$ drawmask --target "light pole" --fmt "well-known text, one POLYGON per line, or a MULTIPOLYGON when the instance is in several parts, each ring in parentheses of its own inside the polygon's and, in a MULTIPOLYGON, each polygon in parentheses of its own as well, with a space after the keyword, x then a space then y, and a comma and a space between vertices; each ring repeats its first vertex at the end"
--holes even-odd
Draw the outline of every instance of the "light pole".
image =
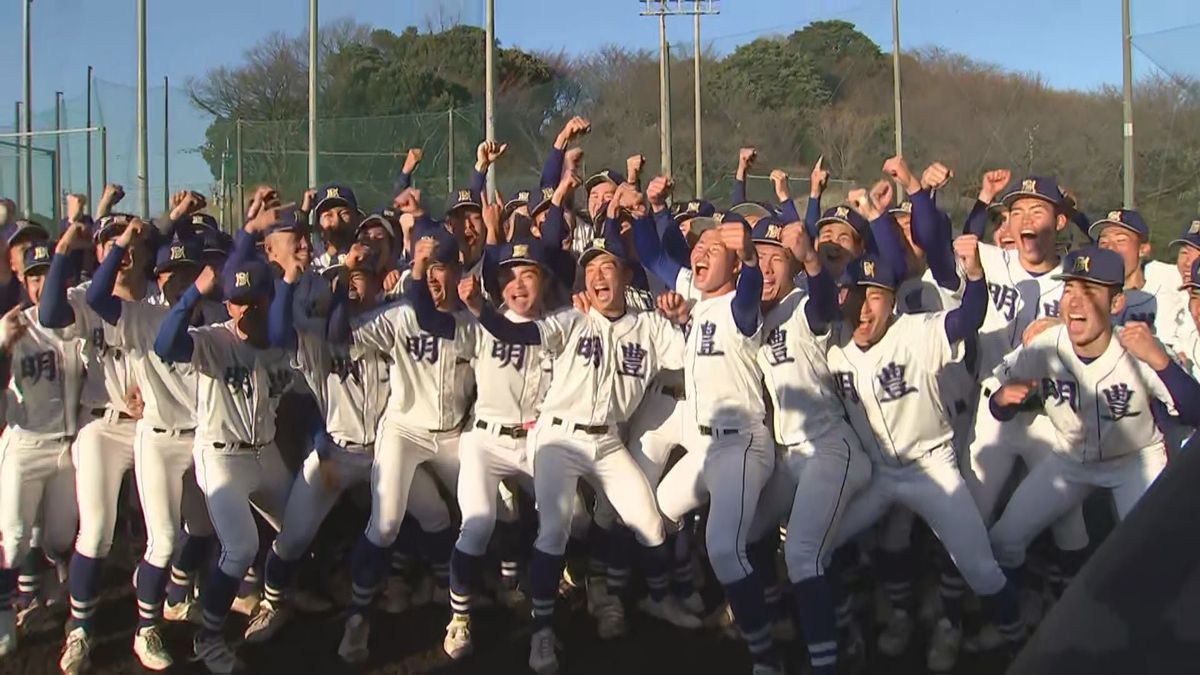
MULTIPOLYGON (((495 141, 495 89, 496 65, 495 61, 496 49, 494 18, 494 0, 486 0, 485 59, 485 139, 490 142, 495 141)), ((494 165, 489 165, 487 172, 486 190, 488 195, 494 194, 496 188, 495 181, 495 170, 494 165)))
POLYGON ((1128 209, 1135 208, 1135 167, 1134 144, 1133 88, 1132 71, 1130 0, 1122 0, 1122 16, 1123 76, 1123 205, 1128 209))
POLYGON ((714 0, 707 1, 695 0, 692 9, 694 24, 694 97, 695 151, 695 188, 694 193, 697 198, 702 198, 704 189, 703 180, 703 146, 701 98, 701 63, 700 18, 702 14, 716 14, 720 12, 714 0))
POLYGON ((137 29, 138 33, 137 54, 137 111, 136 115, 137 137, 137 182, 139 193, 140 214, 144 217, 148 217, 150 213, 148 183, 148 154, 146 46, 146 0, 137 0, 137 29))
POLYGON ((308 186, 316 189, 318 178, 318 145, 316 124, 317 124, 317 102, 318 50, 318 0, 309 0, 309 63, 308 86, 308 186))
POLYGON ((23 91, 24 131, 27 135, 23 138, 23 144, 25 148, 23 190, 21 195, 22 209, 26 218, 30 217, 33 211, 32 168, 32 136, 28 135, 32 132, 31 56, 31 10, 32 0, 26 0, 22 3, 23 11, 23 91))

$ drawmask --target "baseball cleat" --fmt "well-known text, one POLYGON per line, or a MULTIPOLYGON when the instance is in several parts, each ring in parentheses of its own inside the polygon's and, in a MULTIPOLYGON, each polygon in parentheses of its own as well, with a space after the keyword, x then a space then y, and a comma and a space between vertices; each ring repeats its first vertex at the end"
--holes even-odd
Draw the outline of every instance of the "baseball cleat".
POLYGON ((14 614, 10 609, 0 610, 0 657, 6 656, 15 652, 18 646, 17 627, 16 618, 14 614))
POLYGON ((659 600, 654 600, 648 597, 642 599, 639 603, 639 608, 647 614, 681 628, 690 629, 697 629, 702 627, 703 623, 701 619, 688 611, 672 596, 668 595, 659 600))
POLYGON ((219 634, 199 631, 194 640, 195 660, 202 661, 208 671, 214 675, 229 675, 240 668, 241 664, 223 637, 219 634))
POLYGON ((354 613, 350 616, 346 623, 344 633, 338 649, 339 657, 348 664, 360 664, 366 661, 369 656, 368 645, 370 628, 369 624, 361 614, 354 613))
POLYGON ((410 607, 412 590, 404 578, 399 576, 390 576, 386 581, 382 599, 379 605, 383 612, 390 614, 401 614, 410 607))
POLYGON ((173 622, 185 622, 200 625, 202 622, 202 609, 199 603, 189 597, 179 603, 172 603, 168 601, 164 603, 163 613, 163 617, 166 621, 173 622))
POLYGON ((89 665, 91 645, 87 635, 82 627, 76 627, 68 633, 61 655, 59 666, 63 675, 77 675, 85 671, 89 665))
POLYGON ((698 592, 694 591, 686 597, 680 599, 680 604, 691 613, 699 616, 704 614, 706 608, 702 597, 698 592))
POLYGON ((905 653, 911 640, 914 629, 914 621, 905 610, 895 610, 883 631, 879 635, 877 644, 880 652, 889 657, 897 657, 905 653))
POLYGON ((954 628, 948 619, 942 618, 935 624, 927 657, 927 667, 933 673, 948 673, 952 671, 957 663, 962 635, 961 628, 954 628))
POLYGON ((136 630, 133 643, 133 652, 144 669, 155 671, 160 671, 168 669, 173 665, 173 661, 163 642, 159 630, 156 625, 136 630))
POLYGON ((996 649, 1004 645, 1006 641, 994 624, 988 623, 982 626, 979 631, 963 639, 961 645, 963 651, 967 653, 979 653, 996 649))
POLYGON ((452 660, 458 660, 470 654, 473 650, 469 617, 455 616, 447 626, 443 646, 445 652, 452 660))
POLYGON ((240 595, 236 597, 231 608, 233 612, 249 617, 253 617, 261 601, 261 595, 259 590, 255 589, 244 595, 240 595))
POLYGON ((627 628, 623 605, 615 598, 598 608, 596 613, 597 627, 597 636, 604 640, 614 639, 627 634, 627 628))
POLYGON ((538 675, 556 675, 558 671, 558 663, 556 655, 556 639, 552 628, 547 627, 537 631, 532 635, 529 662, 530 668, 538 675))
POLYGON ((278 633, 290 617, 290 611, 287 606, 275 603, 269 600, 263 600, 259 605, 256 612, 249 622, 244 635, 245 641, 252 644, 258 644, 268 641, 278 633))

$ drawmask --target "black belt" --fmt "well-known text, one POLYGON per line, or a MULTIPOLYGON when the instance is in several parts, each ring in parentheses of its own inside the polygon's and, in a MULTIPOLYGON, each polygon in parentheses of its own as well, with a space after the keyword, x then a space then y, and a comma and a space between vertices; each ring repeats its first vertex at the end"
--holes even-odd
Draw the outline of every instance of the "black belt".
POLYGON ((195 434, 195 429, 172 430, 163 428, 153 427, 152 431, 157 434, 176 434, 180 436, 189 436, 195 434))
MULTIPOLYGON (((493 425, 497 430, 498 435, 510 437, 514 439, 520 439, 528 436, 528 429, 519 425, 493 425)), ((475 428, 483 430, 490 430, 491 426, 481 420, 477 420, 475 428)))
POLYGON ((212 446, 217 449, 227 449, 225 448, 241 450, 257 450, 267 446, 267 444, 258 445, 244 442, 238 442, 230 444, 227 444, 223 442, 213 442, 212 446))
POLYGON ((560 418, 555 417, 552 420, 552 426, 570 427, 577 431, 581 431, 590 435, 603 435, 608 433, 611 428, 607 425, 586 425, 570 423, 560 418))
POLYGON ((659 387, 661 393, 666 396, 671 397, 678 401, 686 400, 686 392, 683 387, 679 387, 663 385, 659 387))
POLYGON ((699 425, 699 431, 702 436, 717 436, 734 435, 740 433, 742 430, 735 428, 716 428, 703 425, 699 425))
MULTIPOLYGON (((104 418, 110 412, 105 408, 95 408, 90 411, 92 416, 96 418, 104 418)), ((132 420, 137 419, 130 415, 124 412, 118 412, 118 419, 123 420, 132 420)))

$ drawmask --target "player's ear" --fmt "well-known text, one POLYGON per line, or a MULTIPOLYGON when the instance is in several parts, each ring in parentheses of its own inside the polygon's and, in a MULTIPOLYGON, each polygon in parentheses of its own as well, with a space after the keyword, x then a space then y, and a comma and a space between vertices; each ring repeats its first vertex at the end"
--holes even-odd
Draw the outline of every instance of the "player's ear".
POLYGON ((1056 231, 1063 231, 1068 223, 1068 219, 1066 215, 1061 212, 1056 213, 1055 227, 1056 231))
POLYGON ((1139 257, 1143 259, 1148 258, 1151 253, 1151 246, 1149 242, 1142 242, 1139 247, 1139 257))
POLYGON ((1111 301, 1110 313, 1115 316, 1120 314, 1124 310, 1126 302, 1124 293, 1118 289, 1115 292, 1111 301))

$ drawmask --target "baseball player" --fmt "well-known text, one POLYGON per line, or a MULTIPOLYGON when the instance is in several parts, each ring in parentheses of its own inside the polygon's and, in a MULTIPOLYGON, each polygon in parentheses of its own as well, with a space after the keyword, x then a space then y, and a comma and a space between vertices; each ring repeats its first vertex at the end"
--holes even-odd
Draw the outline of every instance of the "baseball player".
MULTIPOLYGON (((472 348, 474 325, 465 315, 444 318, 434 332, 421 324, 411 303, 398 303, 355 317, 352 333, 347 326, 330 326, 337 333, 335 341, 353 340, 351 357, 366 349, 380 352, 391 361, 389 400, 380 423, 372 473, 372 515, 350 558, 353 587, 352 610, 338 651, 344 660, 358 664, 368 656, 369 626, 366 615, 382 574, 388 550, 396 539, 411 499, 417 499, 412 478, 422 464, 428 464, 446 488, 455 491, 458 477, 458 444, 473 385, 468 359, 472 348)), ((433 249, 426 271, 414 267, 414 284, 417 274, 424 274, 439 315, 453 311, 461 263, 457 242, 445 229, 429 221, 421 211, 414 229, 415 238, 431 237, 433 249)), ((448 564, 455 536, 448 519, 443 527, 428 533, 434 565, 448 564)))
MULTIPOLYGON (((1054 178, 1031 177, 1021 180, 1002 200, 1009 209, 1009 227, 1018 244, 1012 252, 981 243, 980 256, 987 280, 990 302, 978 336, 974 372, 991 373, 1005 355, 1020 344, 1026 330, 1043 318, 1043 325, 1057 320, 1061 282, 1054 279, 1062 264, 1056 246, 1056 233, 1068 226, 1061 192, 1054 178)), ((987 400, 993 391, 982 386, 975 410, 974 431, 963 466, 964 475, 986 524, 993 522, 999 497, 1018 458, 1030 469, 1047 456, 1060 441, 1047 417, 1028 411, 1020 414, 1020 423, 1000 424, 988 411, 987 400)), ((940 233, 931 208, 928 194, 909 173, 892 170, 891 174, 905 186, 913 202, 913 236, 926 252, 932 274, 943 288, 957 288, 962 282, 949 249, 948 237, 940 233)), ((1051 527, 1056 547, 1055 554, 1064 578, 1069 579, 1082 564, 1088 539, 1080 508, 1067 513, 1051 527)))
MULTIPOLYGON (((190 318, 201 299, 213 291, 216 272, 206 267, 164 318, 154 345, 155 353, 166 363, 192 364, 197 376, 197 429, 193 453, 197 482, 204 495, 212 522, 222 547, 222 554, 205 584, 201 600, 204 610, 203 623, 194 640, 196 655, 213 674, 233 672, 238 660, 220 633, 241 581, 257 554, 259 538, 250 502, 277 524, 292 481, 274 442, 277 402, 292 381, 290 358, 285 351, 268 347, 267 320, 273 289, 269 268, 260 261, 235 259, 225 268, 223 285, 228 322, 190 329, 190 318)), ((283 282, 292 283, 299 275, 300 269, 286 269, 283 282)), ((275 298, 281 302, 288 299, 282 292, 275 298)))
MULTIPOLYGON (((149 248, 145 244, 129 247, 116 272, 116 285, 110 294, 91 288, 90 281, 68 290, 66 280, 74 275, 77 257, 71 253, 88 248, 86 226, 73 223, 59 240, 39 303, 44 306, 37 319, 46 327, 61 328, 78 323, 80 333, 85 339, 83 357, 86 374, 81 395, 82 415, 90 420, 81 426, 71 452, 76 469, 76 491, 80 509, 80 530, 69 568, 70 607, 66 639, 59 664, 62 672, 73 675, 87 668, 91 649, 92 618, 98 606, 101 565, 112 544, 122 479, 132 467, 135 420, 126 400, 135 385, 127 358, 117 344, 114 316, 123 302, 137 302, 146 296, 149 284, 146 275, 149 248), (92 306, 104 306, 100 312, 92 306)), ((136 218, 117 216, 103 221, 96 235, 96 256, 104 258, 118 234, 131 227, 137 232, 144 225, 136 218)))
POLYGON ((1059 450, 1033 468, 1017 489, 990 534, 998 560, 1006 569, 1019 566, 1033 537, 1062 513, 1079 504, 1095 487, 1110 489, 1118 518, 1124 518, 1167 464, 1165 442, 1156 422, 1159 404, 1191 427, 1200 422, 1200 385, 1171 358, 1145 322, 1129 321, 1117 333, 1111 317, 1121 314, 1126 277, 1124 261, 1113 251, 1088 246, 1067 254, 1060 277, 1064 284, 1061 302, 1063 325, 1051 327, 1005 361, 996 372, 1001 385, 990 398, 990 412, 1003 422, 1011 418, 1017 407, 1034 392, 1041 392, 1045 413, 1065 442, 1059 450))
POLYGON ((363 217, 352 189, 344 185, 330 184, 317 191, 317 201, 309 215, 310 225, 317 230, 322 251, 313 261, 313 265, 319 272, 330 265, 337 252, 346 250, 355 238, 359 224, 363 217))
POLYGON ((53 554, 65 556, 72 544, 77 524, 74 471, 69 452, 78 424, 80 384, 83 375, 78 324, 59 329, 46 329, 38 317, 46 273, 51 265, 51 247, 45 243, 36 243, 26 249, 20 270, 24 290, 35 305, 23 310, 10 309, 0 323, 0 345, 13 365, 6 390, 7 424, 0 439, 0 561, 0 657, 13 653, 18 647, 13 597, 17 589, 18 567, 29 549, 31 532, 40 513, 41 519, 41 546, 53 554))
MULTIPOLYGON (((769 522, 786 521, 785 557, 799 622, 802 627, 813 672, 819 674, 837 672, 837 640, 832 589, 825 576, 825 565, 832 550, 828 548, 851 497, 870 480, 870 464, 856 435, 845 420, 845 410, 838 401, 825 357, 832 322, 837 318, 838 293, 834 280, 822 269, 801 222, 781 226, 772 219, 762 219, 751 233, 763 275, 762 309, 764 341, 757 358, 771 399, 774 441, 783 448, 783 464, 775 469, 782 478, 781 502, 761 507, 776 513, 769 522), (807 293, 796 288, 793 280, 799 267, 807 277, 807 293)), ((768 489, 763 500, 776 495, 768 489)))
MULTIPOLYGON (((212 530, 204 500, 195 481, 192 455, 195 433, 196 385, 195 372, 185 364, 168 364, 152 353, 155 336, 170 307, 194 281, 201 268, 202 242, 196 238, 173 240, 158 250, 154 271, 160 293, 136 302, 123 302, 115 307, 114 346, 124 350, 145 403, 136 427, 133 466, 147 533, 147 547, 135 576, 138 605, 138 624, 132 648, 140 663, 149 670, 164 670, 173 664, 157 626, 161 618, 168 585, 168 567, 175 552, 180 522, 185 522, 186 539, 170 575, 175 586, 189 587, 191 574, 209 549, 212 530)), ((90 282, 96 290, 87 300, 98 311, 112 312, 107 305, 114 294, 121 264, 143 233, 140 221, 135 221, 117 236, 90 282)), ((221 305, 205 299, 195 311, 194 323, 205 325, 228 319, 221 305)))
POLYGON ((572 308, 532 322, 516 324, 482 303, 475 281, 468 280, 460 291, 466 304, 487 331, 506 344, 539 345, 552 358, 555 374, 528 442, 534 449, 534 479, 539 517, 539 530, 530 567, 535 632, 531 640, 530 667, 539 674, 557 672, 558 665, 551 622, 565 547, 567 542, 577 481, 582 477, 596 482, 625 524, 633 530, 643 549, 649 597, 640 604, 644 612, 682 627, 698 628, 701 621, 681 608, 667 592, 668 553, 663 525, 650 485, 621 442, 616 426, 638 406, 650 381, 660 369, 682 367, 682 335, 662 317, 650 312, 627 313, 624 291, 629 275, 619 239, 596 239, 580 259, 590 309, 586 314, 572 308))
MULTIPOLYGON (((986 290, 976 237, 964 236, 954 241, 954 254, 967 279, 961 308, 947 312, 894 316, 896 278, 886 263, 870 255, 857 260, 851 269, 855 285, 842 307, 847 330, 829 350, 829 364, 850 421, 875 465, 871 481, 848 507, 833 545, 834 549, 878 520, 894 504, 905 506, 924 520, 943 544, 972 590, 983 599, 1003 634, 1011 640, 1019 639, 1023 631, 1014 592, 991 554, 986 531, 959 472, 952 442, 952 430, 939 387, 938 372, 959 356, 965 338, 978 330, 986 311, 986 290)), ((937 623, 928 654, 928 666, 937 673, 950 670, 955 663, 961 638, 960 615, 948 606, 946 618, 937 623)))
POLYGON ((757 674, 781 673, 771 634, 761 578, 753 573, 746 552, 747 537, 761 491, 774 470, 775 452, 764 423, 766 412, 757 357, 761 344, 760 306, 763 280, 748 226, 742 217, 728 213, 717 227, 693 219, 692 232, 699 236, 691 255, 691 280, 699 299, 690 312, 684 360, 688 420, 683 441, 689 451, 662 480, 657 493, 663 515, 674 524, 708 498, 710 507, 705 539, 709 561, 726 594, 736 622, 748 644, 757 674))

